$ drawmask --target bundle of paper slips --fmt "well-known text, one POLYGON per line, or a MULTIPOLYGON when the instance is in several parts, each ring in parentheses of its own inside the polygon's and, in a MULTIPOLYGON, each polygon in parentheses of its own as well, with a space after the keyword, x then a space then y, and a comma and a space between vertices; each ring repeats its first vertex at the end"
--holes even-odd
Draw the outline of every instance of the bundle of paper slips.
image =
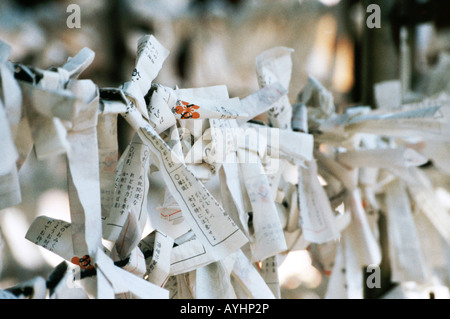
POLYGON ((436 186, 424 167, 431 164, 444 177, 450 174, 450 99, 447 91, 404 104, 397 80, 381 83, 374 88, 378 106, 354 106, 337 113, 331 92, 311 76, 292 104, 288 97, 293 49, 277 46, 256 56, 256 72, 259 89, 246 97, 230 97, 226 85, 195 88, 168 87, 154 82, 170 52, 153 36, 145 35, 138 41, 135 67, 130 72, 130 79, 119 87, 99 88, 92 80, 78 78, 95 58, 94 52, 86 47, 61 66, 45 70, 9 61, 11 47, 0 41, 0 210, 18 205, 27 194, 21 192, 19 172, 32 151, 40 162, 63 155, 67 164, 67 190, 70 206, 70 221, 39 215, 26 232, 26 239, 65 259, 45 278, 40 276, 0 292, 2 298, 21 298, 281 298, 277 269, 292 251, 308 250, 313 264, 327 281, 326 298, 362 298, 365 283, 363 274, 368 267, 377 267, 388 257, 392 282, 416 282, 428 286, 445 285, 428 256, 427 234, 432 234, 447 253, 450 240, 450 221, 448 208, 438 204, 436 186), (118 118, 124 119, 131 138, 122 150, 119 146, 118 118), (388 255, 382 255, 379 224, 380 215, 386 219, 388 255))

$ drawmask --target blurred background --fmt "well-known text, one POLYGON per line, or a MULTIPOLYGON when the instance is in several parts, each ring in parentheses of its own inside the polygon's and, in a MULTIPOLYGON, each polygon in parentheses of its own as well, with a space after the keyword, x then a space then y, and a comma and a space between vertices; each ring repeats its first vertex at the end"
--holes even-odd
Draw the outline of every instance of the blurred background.
MULTIPOLYGON (((258 89, 254 59, 265 50, 277 46, 293 48, 293 69, 289 95, 292 104, 311 74, 332 92, 338 111, 354 105, 369 105, 376 108, 373 97, 373 85, 378 82, 403 78, 405 96, 414 97, 433 94, 448 88, 450 41, 449 1, 443 0, 319 0, 129 0, 1 0, 0 5, 0 38, 13 46, 10 60, 43 69, 64 64, 69 56, 73 56, 85 46, 96 52, 95 60, 80 77, 92 79, 99 87, 116 87, 130 79, 136 56, 137 41, 143 34, 152 34, 171 52, 155 82, 168 86, 184 88, 226 84, 231 96, 244 97, 258 89), (367 28, 366 21, 368 14, 366 8, 373 2, 381 7, 381 28, 367 28), (68 28, 66 23, 70 13, 66 11, 69 4, 77 4, 81 9, 81 28, 68 28), (408 60, 404 54, 405 44, 409 49, 408 60)), ((32 153, 20 172, 23 201, 20 205, 0 211, 0 290, 39 275, 46 277, 61 260, 24 239, 25 233, 36 216, 43 214, 70 221, 64 159, 58 157, 45 162, 37 161, 32 153)), ((280 269, 283 298, 322 298, 327 284, 320 273, 311 263, 311 254, 307 251, 299 251, 289 257, 280 269)), ((449 208, 448 193, 449 185, 443 185, 442 204, 449 208)))

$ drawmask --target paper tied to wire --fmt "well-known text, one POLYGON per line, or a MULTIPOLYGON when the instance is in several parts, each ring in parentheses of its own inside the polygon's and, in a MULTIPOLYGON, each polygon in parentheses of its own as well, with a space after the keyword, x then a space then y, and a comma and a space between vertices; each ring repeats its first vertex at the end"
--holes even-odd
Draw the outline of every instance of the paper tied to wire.
POLYGON ((86 47, 61 66, 46 70, 8 61, 11 47, 0 41, 0 150, 0 209, 20 204, 22 197, 18 172, 32 151, 41 162, 62 155, 66 163, 70 221, 43 215, 36 217, 25 236, 30 241, 60 256, 64 261, 53 270, 45 288, 40 278, 0 292, 2 298, 28 297, 45 298, 47 289, 49 298, 281 298, 283 285, 278 271, 290 252, 307 250, 314 265, 326 281, 325 298, 362 298, 364 294, 363 267, 380 264, 387 257, 394 282, 416 281, 426 284, 435 277, 421 233, 431 229, 448 245, 450 224, 448 210, 438 205, 433 180, 421 167, 430 161, 444 177, 450 171, 448 163, 449 98, 446 92, 414 102, 402 103, 397 82, 382 83, 375 87, 377 110, 365 105, 350 107, 337 114, 332 93, 315 78, 309 77, 293 104, 289 99, 293 49, 283 47, 271 48, 256 57, 257 90, 243 97, 231 97, 226 85, 191 88, 171 87, 154 82, 170 52, 152 35, 144 35, 137 43, 136 61, 128 81, 117 87, 100 88, 91 80, 78 78, 94 59, 95 53, 86 47), (379 216, 386 217, 389 255, 382 254, 378 221, 379 216), (120 117, 126 121, 130 139, 120 146, 118 122, 120 117), (427 227, 417 227, 416 220, 427 220, 427 227))

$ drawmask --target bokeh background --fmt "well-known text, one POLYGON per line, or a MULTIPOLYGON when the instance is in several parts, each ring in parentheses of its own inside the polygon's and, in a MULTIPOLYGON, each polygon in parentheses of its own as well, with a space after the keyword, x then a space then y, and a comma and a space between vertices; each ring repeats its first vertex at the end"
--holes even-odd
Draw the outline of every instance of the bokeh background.
MULTIPOLYGON (((337 109, 342 110, 349 106, 360 105, 376 106, 373 99, 373 85, 378 82, 400 78, 400 28, 409 30, 408 42, 412 49, 410 90, 420 94, 429 95, 448 88, 450 38, 449 1, 405 0, 364 1, 353 0, 139 0, 0 0, 0 38, 12 46, 11 60, 44 69, 65 63, 68 57, 73 56, 84 47, 89 47, 96 53, 95 60, 80 77, 92 79, 99 87, 116 87, 130 79, 136 56, 137 41, 143 34, 152 34, 171 52, 155 82, 172 87, 197 87, 226 84, 231 96, 244 97, 258 89, 254 59, 265 50, 277 46, 284 46, 294 49, 292 78, 289 90, 289 99, 293 102, 311 74, 333 93, 337 109), (366 27, 367 7, 371 3, 378 3, 382 10, 381 29, 370 29, 366 27), (69 29, 65 23, 68 17, 67 6, 73 3, 81 7, 81 28, 69 29)), ((0 211, 0 290, 37 276, 47 277, 50 271, 62 260, 28 241, 24 237, 29 226, 36 216, 43 214, 70 221, 64 158, 57 157, 46 161, 38 161, 32 153, 20 172, 23 201, 20 205, 0 211)), ((310 251, 298 251, 289 256, 280 269, 283 298, 322 298, 327 284, 312 264, 310 251)), ((439 191, 440 204, 450 209, 449 197, 450 182, 443 182, 439 191)))

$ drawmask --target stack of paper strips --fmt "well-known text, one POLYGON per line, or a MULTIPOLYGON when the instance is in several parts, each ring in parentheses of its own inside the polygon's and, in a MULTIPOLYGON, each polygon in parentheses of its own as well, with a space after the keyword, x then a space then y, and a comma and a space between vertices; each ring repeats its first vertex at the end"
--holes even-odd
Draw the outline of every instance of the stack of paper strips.
POLYGON ((26 239, 64 259, 45 279, 41 276, 0 291, 0 298, 262 298, 281 298, 279 268, 291 253, 308 250, 327 287, 325 298, 363 298, 365 285, 377 285, 377 277, 364 279, 365 268, 376 269, 387 257, 392 281, 405 293, 412 289, 401 285, 415 283, 423 290, 442 288, 448 284, 449 260, 438 261, 428 258, 430 246, 447 258, 450 239, 449 209, 438 204, 435 180, 422 167, 431 161, 443 179, 450 175, 450 97, 446 91, 411 103, 403 103, 395 82, 381 83, 374 88, 378 109, 362 106, 349 107, 342 114, 336 111, 332 94, 312 76, 291 104, 288 95, 294 50, 284 47, 275 47, 256 56, 256 72, 259 89, 244 98, 230 96, 226 85, 192 88, 168 87, 154 81, 170 53, 152 34, 139 38, 135 66, 128 81, 117 87, 100 88, 93 81, 79 77, 95 58, 94 52, 86 47, 60 67, 43 69, 9 61, 10 46, 0 41, 0 209, 5 211, 19 204, 27 194, 21 191, 19 173, 33 152, 39 162, 62 156, 67 164, 67 190, 70 207, 70 220, 39 215, 26 232, 26 239), (120 149, 118 121, 125 119, 131 134, 125 149, 120 149), (383 255, 380 240, 379 219, 386 219, 389 254, 383 255))

